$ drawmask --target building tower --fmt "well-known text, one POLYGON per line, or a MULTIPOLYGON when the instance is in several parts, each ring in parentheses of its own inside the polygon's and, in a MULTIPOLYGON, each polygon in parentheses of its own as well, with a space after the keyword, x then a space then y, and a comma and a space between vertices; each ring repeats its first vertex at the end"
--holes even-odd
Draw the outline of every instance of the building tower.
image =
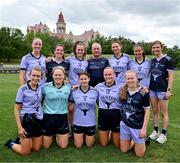
POLYGON ((57 33, 64 34, 66 34, 66 24, 64 20, 64 16, 63 16, 62 12, 60 12, 57 23, 56 24, 57 33))

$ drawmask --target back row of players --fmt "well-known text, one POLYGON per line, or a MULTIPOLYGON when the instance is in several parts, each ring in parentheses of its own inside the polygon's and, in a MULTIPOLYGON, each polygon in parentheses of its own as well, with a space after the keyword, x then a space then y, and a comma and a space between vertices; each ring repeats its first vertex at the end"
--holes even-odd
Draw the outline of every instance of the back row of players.
MULTIPOLYGON (((35 119, 42 119, 42 111, 39 103, 41 95, 38 95, 37 89, 32 89, 31 87, 33 80, 37 74, 32 75, 34 71, 38 71, 38 69, 33 70, 34 67, 41 67, 42 75, 41 84, 44 84, 46 79, 45 76, 47 73, 47 82, 43 88, 43 95, 45 99, 44 104, 44 113, 43 142, 41 142, 41 131, 34 133, 35 129, 27 127, 24 131, 19 131, 23 143, 23 138, 34 138, 34 150, 39 150, 42 143, 46 149, 52 144, 52 136, 56 134, 56 140, 58 145, 64 149, 68 143, 68 128, 67 103, 70 92, 70 86, 64 83, 65 74, 67 75, 69 84, 73 87, 79 86, 78 89, 72 92, 69 99, 74 103, 75 109, 73 121, 74 141, 76 147, 81 147, 84 141, 84 133, 85 135, 85 141, 88 146, 94 145, 95 123, 96 125, 95 116, 96 101, 98 101, 99 108, 98 125, 99 141, 102 146, 106 146, 109 142, 109 132, 112 131, 112 138, 116 147, 120 146, 121 152, 126 152, 132 148, 132 144, 135 144, 135 151, 136 155, 142 157, 145 151, 145 144, 144 139, 149 118, 149 93, 145 93, 140 86, 143 86, 150 89, 150 97, 153 109, 154 117, 154 130, 150 136, 151 139, 155 140, 159 143, 167 142, 166 131, 168 124, 168 100, 172 94, 171 94, 173 79, 173 70, 171 58, 163 54, 163 44, 159 41, 155 41, 152 45, 152 53, 154 57, 151 61, 145 58, 144 50, 142 44, 135 44, 133 49, 135 55, 135 59, 131 60, 127 54, 121 52, 122 46, 120 40, 112 40, 112 50, 114 54, 109 60, 103 57, 100 43, 94 43, 92 46, 92 58, 86 61, 85 45, 81 42, 76 42, 73 50, 75 55, 64 59, 64 45, 56 45, 53 58, 47 59, 40 53, 42 46, 42 41, 38 38, 34 38, 32 45, 33 51, 22 58, 20 69, 20 84, 23 85, 18 91, 16 99, 16 105, 15 109, 17 109, 17 104, 22 117, 17 117, 18 112, 15 114, 18 127, 22 128, 26 126, 20 123, 20 118, 26 125, 25 119, 25 113, 31 114, 35 114, 35 119), (28 97, 25 103, 22 99, 25 94, 30 94, 30 98, 36 99, 30 99, 31 107, 31 111, 25 108, 24 113, 22 108, 28 100, 28 97), (158 106, 162 115, 162 134, 158 133, 158 106)), ((22 147, 22 142, 17 148, 13 141, 7 144, 17 152, 23 154, 31 152, 29 148, 22 147), (17 150, 21 147, 21 151, 17 150)), ((35 128, 41 128, 36 126, 35 128)))

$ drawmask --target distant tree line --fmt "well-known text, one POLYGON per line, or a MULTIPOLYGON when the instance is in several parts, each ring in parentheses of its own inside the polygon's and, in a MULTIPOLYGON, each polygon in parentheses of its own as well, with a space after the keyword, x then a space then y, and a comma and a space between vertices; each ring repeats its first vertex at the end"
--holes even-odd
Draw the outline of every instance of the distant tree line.
MULTIPOLYGON (((26 35, 24 35, 20 29, 5 27, 1 27, 0 30, 0 61, 4 60, 9 62, 12 59, 20 59, 24 55, 31 51, 31 47, 32 41, 34 37, 39 37, 42 39, 43 43, 42 53, 47 56, 53 54, 55 45, 58 44, 63 44, 65 47, 65 53, 72 53, 73 41, 74 40, 66 40, 51 36, 49 34, 45 33, 30 33, 26 35)), ((111 42, 112 38, 111 36, 107 37, 105 36, 97 35, 96 38, 92 38, 87 44, 87 53, 91 55, 91 45, 95 42, 99 42, 102 46, 103 54, 112 54, 111 47, 111 42)), ((164 53, 166 53, 173 58, 175 67, 180 67, 180 49, 176 44, 173 48, 169 48, 165 46, 165 50, 164 53)), ((118 37, 121 42, 122 42, 123 46, 123 47, 122 51, 128 54, 133 55, 133 45, 136 43, 130 39, 128 39, 120 36, 118 37)), ((147 42, 141 41, 143 42, 139 42, 144 46, 145 54, 149 55, 150 53, 151 55, 151 42, 147 42)))

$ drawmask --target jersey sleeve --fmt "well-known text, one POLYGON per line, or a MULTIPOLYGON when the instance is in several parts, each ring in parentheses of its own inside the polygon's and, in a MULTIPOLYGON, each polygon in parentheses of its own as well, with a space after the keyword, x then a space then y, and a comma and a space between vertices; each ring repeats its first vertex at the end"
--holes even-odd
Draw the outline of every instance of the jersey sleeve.
POLYGON ((19 88, 17 93, 15 103, 18 104, 22 104, 23 102, 23 90, 20 88, 19 88))
POLYGON ((146 93, 143 97, 143 107, 145 108, 149 108, 150 106, 150 100, 149 93, 146 93))
POLYGON ((42 96, 45 96, 45 86, 44 84, 41 88, 42 96))
POLYGON ((130 65, 131 63, 131 59, 128 55, 128 61, 127 66, 127 70, 130 70, 131 69, 130 65))
POLYGON ((21 71, 22 70, 26 70, 27 68, 27 61, 25 56, 24 56, 21 61, 20 66, 21 71))
POLYGON ((68 101, 71 102, 75 103, 74 102, 73 92, 71 92, 69 96, 69 97, 68 101))
POLYGON ((167 71, 173 71, 174 70, 172 60, 169 56, 169 58, 167 64, 167 71))

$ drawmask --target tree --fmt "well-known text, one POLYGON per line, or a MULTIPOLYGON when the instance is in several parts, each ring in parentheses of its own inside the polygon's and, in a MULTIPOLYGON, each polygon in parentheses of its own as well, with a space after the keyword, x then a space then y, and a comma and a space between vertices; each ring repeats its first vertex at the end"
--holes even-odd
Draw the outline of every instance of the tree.
POLYGON ((0 48, 0 59, 7 59, 8 63, 9 62, 11 58, 18 59, 16 58, 20 58, 20 57, 24 51, 24 45, 23 34, 20 29, 6 27, 2 27, 0 30, 0 43, 1 41, 0 48))

